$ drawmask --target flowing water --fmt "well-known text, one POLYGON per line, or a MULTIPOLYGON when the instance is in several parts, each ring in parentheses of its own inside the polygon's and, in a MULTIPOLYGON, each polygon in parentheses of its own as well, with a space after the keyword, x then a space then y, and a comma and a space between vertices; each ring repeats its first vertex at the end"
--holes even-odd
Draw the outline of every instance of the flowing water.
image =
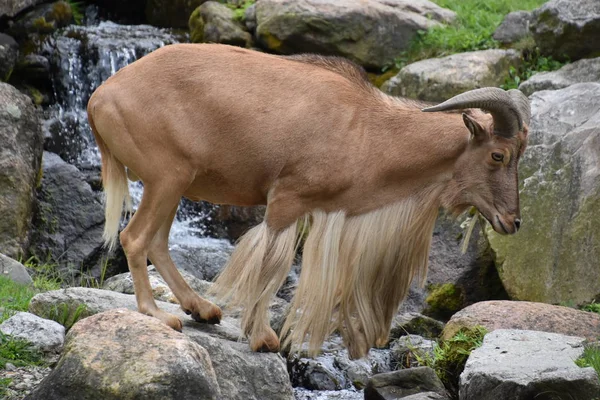
MULTIPOLYGON (((163 46, 186 40, 185 36, 147 25, 122 25, 107 21, 100 22, 92 16, 86 26, 70 26, 58 32, 43 44, 43 54, 50 60, 55 102, 46 111, 46 118, 44 124, 45 148, 58 154, 65 160, 75 165, 81 170, 99 174, 100 156, 87 120, 86 105, 93 91, 103 82, 122 68, 143 56, 163 46)), ((171 232, 171 243, 191 246, 208 244, 208 240, 201 240, 210 228, 210 219, 214 209, 206 204, 193 205, 189 202, 183 202, 171 232)), ((143 191, 141 183, 130 183, 130 191, 134 200, 134 207, 138 204, 143 191)))

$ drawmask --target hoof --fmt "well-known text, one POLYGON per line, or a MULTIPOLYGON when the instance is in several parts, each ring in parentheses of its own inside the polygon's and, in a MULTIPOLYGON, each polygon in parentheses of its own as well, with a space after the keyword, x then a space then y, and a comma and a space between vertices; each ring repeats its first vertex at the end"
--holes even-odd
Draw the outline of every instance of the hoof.
POLYGON ((202 310, 198 311, 186 309, 182 307, 182 309, 187 315, 191 315, 192 319, 200 323, 219 324, 222 318, 222 312, 220 308, 214 304, 210 303, 210 307, 206 307, 202 310))
POLYGON ((250 346, 252 351, 259 352, 279 352, 280 348, 280 342, 275 332, 269 327, 260 334, 256 335, 251 335, 250 340, 250 346))
POLYGON ((158 319, 165 324, 175 330, 181 332, 182 330, 182 323, 180 319, 176 316, 172 314, 163 311, 159 309, 149 312, 143 312, 141 313, 158 319))

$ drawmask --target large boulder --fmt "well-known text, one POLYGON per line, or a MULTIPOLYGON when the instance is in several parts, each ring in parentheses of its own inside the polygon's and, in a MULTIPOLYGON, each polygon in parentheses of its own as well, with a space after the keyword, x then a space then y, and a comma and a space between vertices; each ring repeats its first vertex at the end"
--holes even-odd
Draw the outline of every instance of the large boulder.
POLYGON ((547 304, 521 301, 488 301, 474 304, 456 313, 445 326, 442 336, 443 339, 450 339, 462 328, 481 326, 485 327, 489 332, 499 329, 513 329, 539 331, 582 337, 593 340, 600 336, 600 315, 596 313, 581 311, 566 307, 547 304))
POLYGON ((0 252, 14 259, 25 252, 35 198, 35 188, 40 175, 40 169, 43 141, 39 113, 29 98, 10 85, 0 82, 0 150, 0 252))
POLYGON ((32 347, 44 352, 59 352, 62 350, 65 338, 65 328, 60 324, 54 321, 42 318, 27 312, 19 312, 0 324, 0 332, 26 341, 30 343, 32 347))
MULTIPOLYGON (((208 352, 211 364, 215 372, 222 399, 243 400, 260 400, 264 399, 283 400, 291 400, 293 395, 284 360, 277 354, 252 352, 246 340, 240 340, 243 336, 237 320, 226 316, 218 325, 201 324, 193 321, 180 309, 178 305, 159 301, 158 305, 161 309, 178 316, 183 322, 183 334, 190 340, 200 345, 208 352)), ((71 308, 81 304, 85 305, 84 317, 120 308, 131 310, 137 310, 135 296, 96 289, 82 288, 70 288, 65 290, 53 291, 35 295, 30 304, 30 311, 43 317, 65 303, 71 308)), ((132 325, 127 318, 122 319, 116 318, 110 323, 116 326, 115 332, 130 330, 132 325)), ((137 347, 135 334, 122 343, 124 349, 137 347)), ((146 361, 140 360, 136 368, 145 369, 146 361)), ((153 325, 164 325, 157 320, 151 319, 153 325)), ((163 326, 170 332, 174 332, 169 327, 163 326)), ((80 324, 88 320, 84 319, 80 324)), ((76 329, 77 323, 72 329, 76 329)))
POLYGON ((11 36, 1 33, 0 34, 0 81, 7 81, 11 75, 15 66, 17 60, 18 54, 18 45, 16 41, 11 36))
POLYGON ((147 0, 146 5, 145 14, 147 19, 150 24, 163 27, 186 28, 188 27, 188 20, 193 11, 199 6, 207 0, 147 0))
POLYGON ((546 90, 553 90, 565 88, 576 83, 595 82, 600 82, 600 58, 593 58, 589 59, 584 59, 568 64, 556 71, 550 72, 541 72, 534 75, 519 86, 519 89, 528 96, 537 91, 546 90))
POLYGON ((547 54, 559 59, 566 59, 575 60, 598 53, 600 49, 600 3, 596 0, 550 0, 539 8, 533 11, 530 29, 537 45, 543 54, 547 54))
POLYGON ((397 0, 393 1, 377 0, 354 1, 350 0, 260 0, 256 6, 256 14, 257 22, 256 35, 261 45, 270 51, 287 54, 305 52, 344 56, 368 68, 379 68, 391 64, 402 51, 407 49, 412 39, 421 31, 454 20, 456 13, 442 8, 427 0, 397 0))
POLYGON ((517 11, 508 13, 493 35, 493 39, 494 39, 504 44, 512 44, 528 36, 530 23, 532 16, 530 12, 524 11, 517 11))
MULTIPOLYGON (((428 367, 416 367, 376 375, 371 378, 365 390, 365 400, 392 400, 399 399, 422 392, 434 392, 441 396, 446 396, 446 391, 444 385, 437 376, 434 370, 428 367)), ((447 400, 448 397, 441 397, 447 400)))
POLYGON ((517 400, 542 399, 562 399, 595 400, 600 392, 600 382, 593 368, 580 368, 573 362, 583 354, 583 338, 550 333, 521 330, 498 330, 486 335, 482 346, 473 350, 460 377, 460 391, 459 396, 461 400, 489 400, 506 399, 517 400))
POLYGON ((35 5, 40 4, 47 0, 9 0, 7 1, 2 1, 0 4, 0 18, 7 17, 13 17, 22 11, 26 9, 35 5))
POLYGON ((17 261, 13 259, 2 254, 0 254, 0 276, 8 277, 8 278, 17 283, 27 285, 33 283, 32 279, 24 265, 17 261))
POLYGON ((210 43, 219 43, 239 46, 244 47, 250 47, 253 38, 235 18, 234 11, 225 5, 214 1, 208 1, 197 8, 191 15, 189 19, 190 37, 192 42, 197 43, 205 42, 210 43))
POLYGON ((522 228, 516 236, 503 236, 493 233, 490 227, 486 231, 504 287, 512 299, 555 303, 569 303, 578 304, 596 299, 600 291, 600 270, 597 263, 600 257, 600 191, 600 83, 580 83, 561 90, 536 92, 531 96, 532 118, 529 136, 529 145, 522 159, 520 167, 522 228))
POLYGON ((87 318, 76 324, 69 332, 61 358, 53 371, 27 399, 34 400, 74 400, 98 398, 109 400, 140 399, 157 400, 166 398, 188 400, 197 398, 208 399, 222 399, 215 372, 208 351, 182 334, 173 330, 156 319, 124 309, 117 309, 87 318))
MULTIPOLYGON (((41 261, 54 264, 61 276, 72 279, 88 272, 98 277, 102 274, 103 263, 107 262, 102 237, 104 222, 104 208, 98 196, 85 180, 85 176, 74 166, 67 163, 54 153, 44 152, 43 163, 43 176, 38 192, 38 206, 35 214, 34 225, 29 252, 41 261)), ((121 266, 113 267, 118 270, 121 266)))
POLYGON ((514 50, 491 49, 486 50, 460 53, 444 57, 423 60, 407 65, 394 77, 384 83, 381 90, 392 95, 413 98, 430 101, 442 101, 466 91, 482 87, 502 85, 509 76, 511 66, 517 68, 521 62, 520 54, 514 50))

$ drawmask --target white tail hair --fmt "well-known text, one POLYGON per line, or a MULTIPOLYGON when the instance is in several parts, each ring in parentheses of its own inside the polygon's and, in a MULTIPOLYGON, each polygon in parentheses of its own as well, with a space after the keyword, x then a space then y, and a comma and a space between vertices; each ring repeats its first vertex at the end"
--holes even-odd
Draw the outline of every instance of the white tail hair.
MULTIPOLYGON (((386 345, 388 339, 391 321, 415 277, 423 283, 426 276, 432 231, 438 211, 437 196, 421 196, 408 199, 362 215, 348 216, 342 211, 327 213, 318 210, 311 213, 309 232, 303 247, 303 259, 300 280, 280 336, 293 353, 303 350, 303 344, 308 340, 308 355, 317 355, 324 340, 336 330, 341 334, 352 358, 360 358, 367 354, 370 347, 386 345)), ((229 305, 245 307, 242 328, 247 334, 267 321, 256 321, 255 317, 265 315, 271 297, 283 283, 293 260, 297 243, 297 223, 278 233, 272 232, 264 222, 243 235, 225 269, 216 281, 212 291, 222 299, 229 299, 229 305)))

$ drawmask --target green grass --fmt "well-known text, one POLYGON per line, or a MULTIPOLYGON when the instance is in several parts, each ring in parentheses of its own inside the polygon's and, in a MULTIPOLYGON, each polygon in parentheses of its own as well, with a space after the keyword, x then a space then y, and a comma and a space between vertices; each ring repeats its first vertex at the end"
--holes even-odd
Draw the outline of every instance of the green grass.
POLYGON ((600 313, 600 303, 593 302, 589 304, 587 304, 581 307, 581 310, 591 312, 600 313))
POLYGON ((0 309, 2 309, 2 313, 0 315, 0 323, 9 318, 17 312, 20 311, 27 311, 29 302, 33 296, 37 293, 35 289, 29 286, 16 283, 7 277, 0 276, 0 309))
POLYGON ((424 59, 444 56, 462 52, 498 48, 498 44, 492 37, 493 33, 508 13, 519 10, 532 10, 544 4, 547 0, 490 0, 486 1, 476 0, 432 0, 440 6, 455 11, 458 19, 452 24, 433 28, 425 32, 420 32, 417 38, 406 52, 396 60, 396 68, 400 69, 409 63, 424 59))
POLYGON ((90 315, 87 308, 86 304, 80 304, 75 307, 72 305, 65 303, 61 303, 61 304, 52 308, 46 318, 53 320, 64 326, 66 331, 70 330, 73 325, 78 321, 90 315))
POLYGON ((597 373, 600 380, 600 343, 595 344, 589 344, 584 346, 584 351, 581 357, 574 362, 580 367, 592 367, 597 373))
POLYGON ((44 365, 43 355, 40 351, 34 348, 26 341, 12 337, 12 336, 4 334, 0 332, 0 369, 4 369, 7 363, 11 363, 16 366, 40 365, 44 365))
POLYGON ((433 357, 428 354, 412 353, 416 358, 419 365, 428 366, 434 370, 453 398, 458 399, 458 389, 459 377, 463 370, 471 351, 481 346, 487 330, 481 326, 476 326, 472 328, 462 328, 450 339, 440 341, 434 348, 434 353, 433 357))
POLYGON ((8 378, 0 378, 0 398, 5 398, 5 397, 7 394, 7 390, 6 390, 11 383, 12 381, 12 379, 8 378))

